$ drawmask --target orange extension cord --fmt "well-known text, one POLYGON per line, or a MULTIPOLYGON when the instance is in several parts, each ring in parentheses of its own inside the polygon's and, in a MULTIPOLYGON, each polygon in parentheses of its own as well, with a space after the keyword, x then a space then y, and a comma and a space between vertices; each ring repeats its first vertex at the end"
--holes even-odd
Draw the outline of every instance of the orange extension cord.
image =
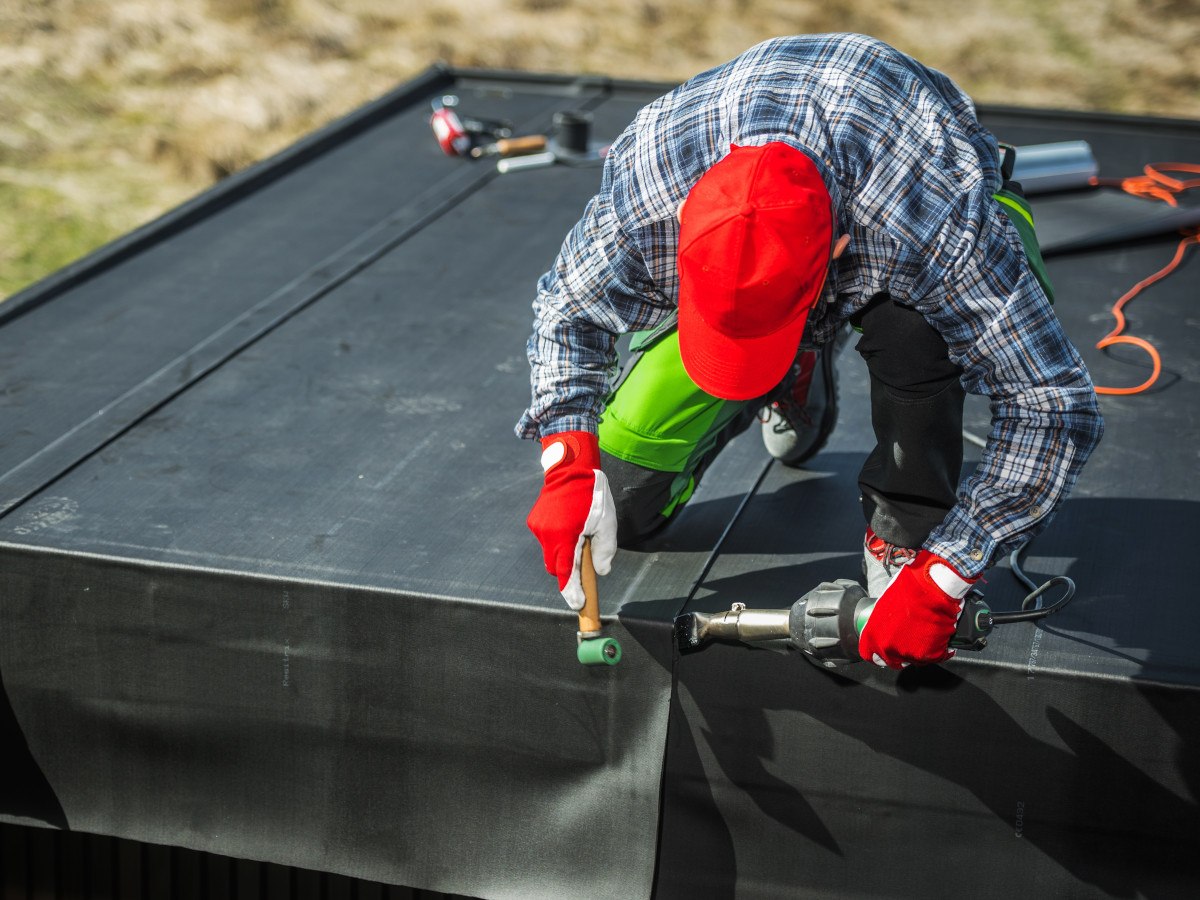
MULTIPOLYGON (((1126 325, 1123 307, 1144 289, 1165 277, 1178 267, 1189 245, 1200 243, 1200 227, 1185 230, 1171 262, 1163 268, 1139 282, 1115 302, 1111 310, 1116 322, 1114 329, 1096 344, 1098 350, 1117 344, 1128 344, 1138 347, 1148 354, 1152 362, 1152 373, 1146 381, 1134 387, 1096 387, 1097 394, 1116 395, 1130 395, 1144 392, 1156 382, 1161 372, 1161 360, 1157 349, 1144 339, 1122 333, 1126 325)), ((1183 163, 1158 163, 1145 166, 1144 175, 1121 179, 1102 179, 1093 177, 1090 182, 1095 186, 1117 187, 1135 196, 1161 200, 1172 206, 1178 206, 1176 195, 1192 188, 1200 187, 1200 177, 1184 179, 1169 176, 1166 172, 1200 174, 1200 165, 1183 163)))

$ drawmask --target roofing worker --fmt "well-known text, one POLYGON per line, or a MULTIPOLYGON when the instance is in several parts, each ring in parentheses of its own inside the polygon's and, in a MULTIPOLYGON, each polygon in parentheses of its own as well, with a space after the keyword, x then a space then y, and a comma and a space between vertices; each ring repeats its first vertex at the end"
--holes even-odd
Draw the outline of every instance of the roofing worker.
POLYGON ((856 344, 870 372, 872 418, 877 444, 860 471, 868 591, 879 600, 859 642, 862 658, 893 667, 946 660, 964 595, 995 558, 1041 530, 1067 493, 1103 431, 1091 378, 1052 311, 1036 245, 1017 198, 1003 191, 998 142, 977 122, 971 101, 949 79, 877 40, 854 34, 776 38, 696 77, 644 108, 610 148, 599 189, 538 286, 535 329, 528 345, 533 395, 517 434, 541 440, 544 486, 527 520, 569 605, 582 607, 579 567, 583 535, 591 536, 597 572, 607 573, 617 546, 635 543, 670 520, 721 446, 768 410, 763 434, 769 451, 787 465, 802 463, 823 445, 836 417, 835 357, 851 325, 862 333, 856 344), (989 397, 993 424, 980 465, 959 487, 964 390, 989 397), (617 336, 635 331, 635 361, 613 388, 617 336))

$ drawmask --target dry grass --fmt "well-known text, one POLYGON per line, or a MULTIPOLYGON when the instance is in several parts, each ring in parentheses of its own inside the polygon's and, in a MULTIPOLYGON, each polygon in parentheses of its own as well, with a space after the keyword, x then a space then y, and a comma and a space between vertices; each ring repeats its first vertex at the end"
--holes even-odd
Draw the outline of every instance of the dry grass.
POLYGON ((984 5, 955 7, 940 0, 617 0, 608 3, 538 0, 5 0, 0 15, 0 297, 176 204, 221 177, 286 145, 305 132, 360 105, 440 59, 459 65, 602 74, 676 81, 731 57, 761 39, 783 33, 850 30, 876 35, 951 75, 980 101, 1065 108, 1098 109, 1200 118, 1200 16, 1193 0, 998 0, 984 5))

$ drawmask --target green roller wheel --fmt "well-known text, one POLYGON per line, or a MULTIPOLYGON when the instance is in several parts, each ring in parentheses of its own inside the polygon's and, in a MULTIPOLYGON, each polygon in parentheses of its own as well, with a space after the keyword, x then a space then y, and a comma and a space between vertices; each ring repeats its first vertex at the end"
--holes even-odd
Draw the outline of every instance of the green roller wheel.
POLYGON ((581 664, 590 666, 603 665, 616 665, 622 659, 622 651, 619 642, 612 638, 597 638, 579 642, 577 649, 577 658, 581 664))

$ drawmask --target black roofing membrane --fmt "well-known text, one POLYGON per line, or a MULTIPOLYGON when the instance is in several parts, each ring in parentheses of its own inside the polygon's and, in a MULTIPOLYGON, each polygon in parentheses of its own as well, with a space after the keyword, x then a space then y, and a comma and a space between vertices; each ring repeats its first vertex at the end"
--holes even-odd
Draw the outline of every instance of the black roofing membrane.
MULTIPOLYGON (((843 417, 830 445, 805 471, 773 465, 752 432, 724 451, 679 519, 649 548, 622 552, 601 587, 601 608, 626 653, 618 667, 583 668, 574 660, 575 619, 558 596, 523 520, 541 482, 535 447, 510 433, 529 396, 524 349, 534 285, 597 185, 600 170, 559 167, 497 176, 490 165, 443 157, 426 125, 429 98, 458 92, 464 112, 544 128, 558 109, 590 107, 597 139, 612 138, 658 90, 643 86, 473 73, 437 81, 356 127, 333 126, 322 150, 226 197, 207 214, 45 296, 30 291, 0 328, 0 583, 0 737, 13 764, 0 777, 0 818, 162 843, 476 897, 937 896, 957 884, 980 896, 1183 896, 1196 881, 1185 865, 1199 847, 1200 705, 1187 537, 1195 530, 1200 402, 1194 261, 1129 306, 1130 329, 1160 348, 1165 376, 1147 395, 1102 398, 1107 435, 1055 523, 1030 549, 1024 566, 1035 580, 1066 573, 1079 584, 1076 600, 1049 620, 998 627, 986 651, 899 675, 862 665, 831 676, 793 655, 722 645, 678 659, 671 645, 671 619, 682 610, 786 606, 823 578, 857 576, 862 525, 855 476, 870 443, 865 370, 852 350, 841 359, 843 417)), ((1136 384, 1146 375, 1136 354, 1095 352, 1112 300, 1174 253, 1169 235, 1050 258, 1059 314, 1100 384, 1136 384)), ((1000 109, 983 117, 1003 141, 1089 140, 1105 176, 1135 174, 1147 161, 1200 160, 1200 127, 1186 123, 1000 109)), ((995 609, 1016 608, 1024 592, 1001 564, 985 589, 995 609)), ((987 404, 971 399, 967 427, 986 435, 987 404)), ((1066 199, 1086 212, 1090 192, 1066 199)))

